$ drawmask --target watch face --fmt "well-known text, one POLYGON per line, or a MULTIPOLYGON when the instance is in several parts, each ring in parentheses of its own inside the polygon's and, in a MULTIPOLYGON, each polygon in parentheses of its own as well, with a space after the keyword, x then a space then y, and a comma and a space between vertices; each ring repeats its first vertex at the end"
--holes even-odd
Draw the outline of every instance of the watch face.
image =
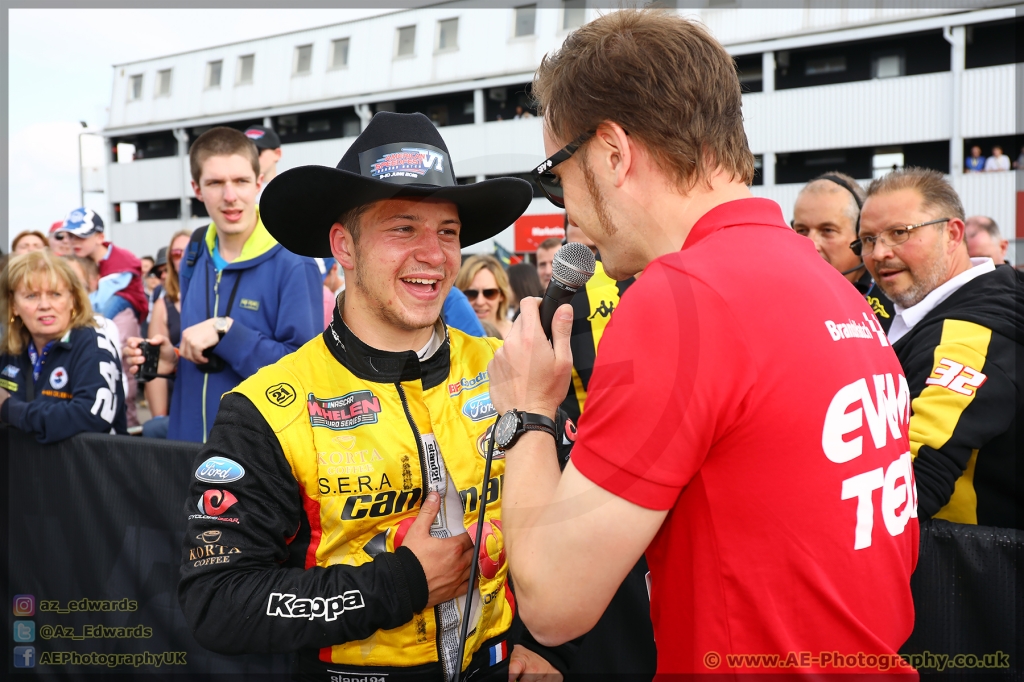
POLYGON ((510 411, 502 416, 497 423, 496 427, 495 440, 496 444, 501 448, 507 447, 513 439, 518 429, 518 417, 515 413, 510 411))

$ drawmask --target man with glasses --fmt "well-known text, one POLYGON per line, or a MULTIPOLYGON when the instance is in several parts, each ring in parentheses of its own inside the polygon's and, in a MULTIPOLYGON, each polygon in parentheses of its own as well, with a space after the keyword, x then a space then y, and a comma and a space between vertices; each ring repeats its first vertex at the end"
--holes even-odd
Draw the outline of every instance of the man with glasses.
MULTIPOLYGON (((788 655, 797 651, 856 652, 904 667, 897 653, 912 631, 914 618, 910 583, 918 542, 905 396, 899 363, 862 297, 786 225, 778 205, 750 194, 754 163, 743 128, 740 86, 732 58, 700 24, 657 10, 621 10, 598 18, 570 34, 557 52, 547 54, 532 84, 544 121, 545 160, 534 172, 546 192, 598 246, 606 273, 617 281, 644 271, 623 297, 603 335, 570 463, 560 477, 551 445, 533 432, 502 442, 505 465, 502 522, 522 620, 547 645, 577 636, 592 627, 642 554, 647 556, 658 675, 755 672, 740 654, 788 655), (892 396, 890 428, 868 436, 863 417, 881 403, 874 389, 879 378, 892 396), (780 306, 780 292, 801 291, 798 314, 780 306)), ((553 416, 570 383, 572 316, 565 305, 554 314, 551 345, 542 331, 538 300, 526 299, 512 331, 489 365, 491 400, 503 417, 495 431, 502 434, 513 409, 553 416)), ((810 673, 834 672, 831 661, 819 658, 800 670, 810 673)), ((843 672, 869 672, 865 662, 843 672)))
POLYGON ((896 315, 888 334, 907 378, 912 406, 910 437, 921 518, 942 518, 953 522, 1024 529, 1024 499, 1018 489, 1019 473, 1015 425, 1022 411, 1017 374, 1024 336, 1024 313, 1020 280, 1012 268, 995 268, 991 258, 970 258, 965 240, 964 210, 957 194, 939 172, 909 167, 872 181, 864 206, 858 248, 876 282, 895 303, 896 315))

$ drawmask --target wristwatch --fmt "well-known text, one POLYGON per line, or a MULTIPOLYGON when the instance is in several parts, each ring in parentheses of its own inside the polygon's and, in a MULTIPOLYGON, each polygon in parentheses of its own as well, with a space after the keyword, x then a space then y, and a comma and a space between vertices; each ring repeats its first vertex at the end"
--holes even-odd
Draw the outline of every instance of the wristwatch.
POLYGON ((495 427, 495 445, 499 450, 504 451, 512 447, 523 433, 530 431, 543 431, 549 433, 557 442, 555 421, 543 415, 519 411, 512 409, 501 416, 495 427))
POLYGON ((214 320, 214 328, 220 338, 224 337, 228 330, 228 319, 225 317, 215 317, 214 320))

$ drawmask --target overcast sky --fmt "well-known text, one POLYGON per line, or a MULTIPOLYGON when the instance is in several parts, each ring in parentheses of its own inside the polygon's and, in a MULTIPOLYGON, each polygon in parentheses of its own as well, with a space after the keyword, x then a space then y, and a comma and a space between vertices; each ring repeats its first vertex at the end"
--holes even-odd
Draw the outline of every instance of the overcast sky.
MULTIPOLYGON (((9 239, 24 229, 45 229, 79 204, 78 141, 82 120, 97 129, 103 126, 111 95, 112 65, 152 57, 345 21, 392 11, 388 9, 10 9, 9 14, 9 239)), ((87 164, 90 156, 99 164, 104 149, 98 139, 86 137, 84 147, 87 164)), ((86 196, 86 204, 109 218, 103 195, 86 196)))

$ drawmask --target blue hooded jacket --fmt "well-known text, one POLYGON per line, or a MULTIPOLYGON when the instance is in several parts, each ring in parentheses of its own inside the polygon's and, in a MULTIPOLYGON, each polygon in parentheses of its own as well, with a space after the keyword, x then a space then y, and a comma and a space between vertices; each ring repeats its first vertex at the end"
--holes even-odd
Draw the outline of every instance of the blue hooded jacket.
POLYGON ((204 241, 189 247, 199 249, 191 269, 182 261, 181 296, 181 325, 182 331, 211 317, 230 316, 233 322, 229 330, 213 350, 227 365, 222 372, 204 374, 192 361, 179 360, 171 404, 168 431, 168 439, 204 442, 214 423, 221 396, 263 367, 272 364, 322 332, 323 322, 322 283, 314 261, 291 253, 278 244, 267 231, 257 213, 257 225, 238 258, 218 274, 211 255, 215 245, 216 231, 213 223, 207 228, 204 241))

